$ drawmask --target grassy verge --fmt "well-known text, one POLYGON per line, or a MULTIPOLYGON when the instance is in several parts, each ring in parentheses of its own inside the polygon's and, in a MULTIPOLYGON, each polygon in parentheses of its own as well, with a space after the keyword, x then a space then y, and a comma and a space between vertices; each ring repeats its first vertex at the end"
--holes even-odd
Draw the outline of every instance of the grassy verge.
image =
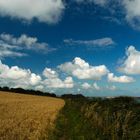
POLYGON ((140 139, 140 104, 136 104, 133 99, 129 98, 118 98, 116 99, 111 99, 107 100, 97 99, 90 100, 84 99, 66 99, 64 108, 61 110, 59 115, 56 121, 56 126, 54 132, 50 134, 49 140, 54 140, 136 140, 140 139))
POLYGON ((56 122, 56 126, 55 130, 52 135, 51 133, 50 140, 82 140, 86 139, 91 140, 89 139, 93 137, 91 135, 92 131, 92 126, 89 121, 87 121, 81 113, 81 108, 83 101, 76 103, 78 101, 74 100, 67 100, 64 102, 66 102, 64 107, 61 111, 58 117, 56 122))

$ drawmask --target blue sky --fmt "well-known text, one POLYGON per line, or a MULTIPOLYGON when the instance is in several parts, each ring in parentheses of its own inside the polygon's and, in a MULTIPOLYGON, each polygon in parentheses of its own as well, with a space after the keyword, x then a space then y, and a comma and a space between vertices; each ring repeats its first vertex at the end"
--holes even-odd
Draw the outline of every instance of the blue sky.
POLYGON ((81 93, 87 96, 118 96, 122 95, 139 96, 140 88, 139 89, 140 76, 140 50, 139 46, 140 42, 140 0, 134 0, 133 1, 127 0, 71 0, 67 1, 58 0, 54 1, 50 0, 20 0, 22 1, 14 0, 12 4, 8 1, 0 0, 0 61, 1 59, 0 68, 0 86, 18 87, 53 92, 57 94, 72 93, 81 93))

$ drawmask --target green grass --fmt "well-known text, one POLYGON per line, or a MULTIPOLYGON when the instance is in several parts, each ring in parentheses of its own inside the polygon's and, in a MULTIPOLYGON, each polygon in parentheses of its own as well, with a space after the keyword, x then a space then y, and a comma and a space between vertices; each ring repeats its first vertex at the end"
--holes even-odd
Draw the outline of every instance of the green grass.
POLYGON ((121 98, 107 100, 97 99, 92 99, 92 100, 76 98, 77 99, 65 99, 66 104, 65 105, 63 109, 61 110, 59 115, 56 121, 56 125, 55 129, 50 135, 50 140, 139 140, 140 138, 140 104, 136 104, 132 98, 123 97, 121 98))
POLYGON ((56 126, 55 130, 52 135, 51 133, 50 140, 85 140, 85 139, 89 140, 94 137, 91 135, 92 131, 92 126, 84 117, 81 113, 80 109, 81 109, 82 102, 77 104, 75 100, 66 100, 66 102, 65 106, 61 111, 56 122, 56 126))

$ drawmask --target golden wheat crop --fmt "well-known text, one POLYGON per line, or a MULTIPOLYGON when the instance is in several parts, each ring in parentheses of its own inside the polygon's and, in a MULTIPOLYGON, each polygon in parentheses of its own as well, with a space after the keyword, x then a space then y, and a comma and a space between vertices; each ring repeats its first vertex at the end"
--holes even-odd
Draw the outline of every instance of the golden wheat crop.
POLYGON ((48 97, 35 96, 31 95, 15 94, 14 93, 0 92, 0 140, 34 140, 47 139, 48 133, 53 127, 54 125, 54 121, 56 117, 58 112, 64 105, 64 101, 60 99, 48 97))

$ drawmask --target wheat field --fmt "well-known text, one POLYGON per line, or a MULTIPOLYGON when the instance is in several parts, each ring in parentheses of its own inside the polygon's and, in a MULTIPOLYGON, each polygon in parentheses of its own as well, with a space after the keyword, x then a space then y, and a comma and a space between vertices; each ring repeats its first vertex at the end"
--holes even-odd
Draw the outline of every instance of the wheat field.
POLYGON ((47 140, 48 134, 50 130, 54 128, 54 122, 59 111, 64 105, 64 101, 60 99, 48 97, 35 96, 31 95, 27 95, 19 94, 4 92, 0 92, 0 140, 40 140, 44 139, 47 140))

